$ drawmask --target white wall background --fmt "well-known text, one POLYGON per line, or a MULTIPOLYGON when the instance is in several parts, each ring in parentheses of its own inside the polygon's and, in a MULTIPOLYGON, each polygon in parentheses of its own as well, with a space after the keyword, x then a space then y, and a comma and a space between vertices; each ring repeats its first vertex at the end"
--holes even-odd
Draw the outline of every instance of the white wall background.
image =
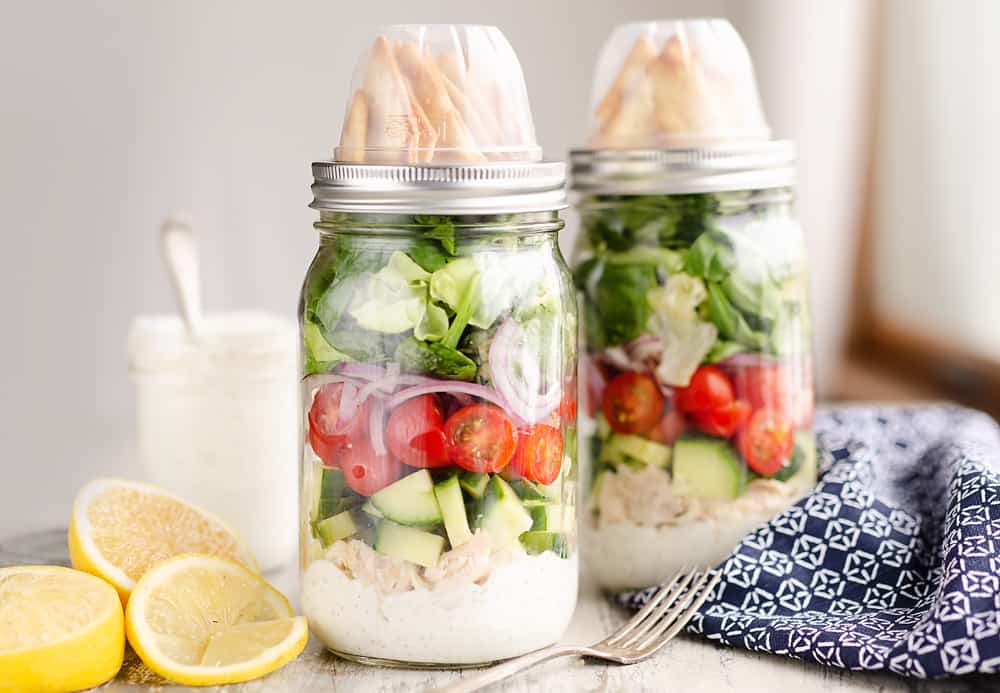
POLYGON ((598 48, 614 24, 630 20, 682 16, 728 16, 744 34, 757 64, 764 101, 776 135, 798 140, 802 161, 800 209, 812 253, 821 384, 828 381, 841 338, 859 181, 857 151, 863 132, 869 3, 808 0, 620 0, 614 3, 564 0, 473 3, 448 0, 345 2, 87 1, 4 2, 0 29, 0 206, 4 233, 0 252, 0 364, 0 534, 64 524, 75 489, 93 475, 140 475, 132 453, 133 397, 126 373, 125 334, 133 315, 174 309, 158 253, 156 227, 163 216, 179 206, 189 211, 200 233, 205 301, 210 309, 257 307, 293 314, 298 288, 315 244, 308 204, 309 161, 326 157, 337 138, 352 63, 379 24, 408 22, 496 23, 506 32, 524 66, 540 140, 551 158, 583 140, 590 74, 598 48))
POLYGON ((944 0, 928 0, 913 5, 901 0, 889 4, 879 128, 876 271, 878 311, 884 318, 994 359, 1000 359, 1000 272, 996 271, 1000 248, 997 220, 997 184, 1000 179, 1000 2, 993 0, 966 0, 961 13, 954 12, 955 5, 944 0))

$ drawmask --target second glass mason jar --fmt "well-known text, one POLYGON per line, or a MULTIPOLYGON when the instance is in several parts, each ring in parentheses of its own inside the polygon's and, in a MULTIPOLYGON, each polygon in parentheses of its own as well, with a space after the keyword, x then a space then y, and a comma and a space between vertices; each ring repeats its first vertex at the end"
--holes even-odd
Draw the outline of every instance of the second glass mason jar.
POLYGON ((804 239, 793 209, 795 149, 791 143, 770 140, 748 53, 736 30, 724 19, 698 19, 629 23, 612 32, 601 53, 595 75, 590 148, 572 152, 572 186, 578 193, 582 227, 574 278, 584 298, 586 416, 581 420, 591 489, 582 530, 586 565, 601 586, 612 589, 640 588, 659 583, 683 568, 709 568, 722 562, 744 535, 796 501, 816 480, 810 326, 804 239))
POLYGON ((585 416, 581 420, 591 484, 583 530, 585 563, 600 585, 610 589, 638 588, 657 583, 683 567, 711 567, 722 561, 745 534, 797 500, 816 481, 811 350, 805 246, 793 209, 794 149, 787 142, 762 142, 758 144, 673 151, 574 151, 574 187, 583 194, 579 206, 583 226, 575 280, 583 295, 585 416))

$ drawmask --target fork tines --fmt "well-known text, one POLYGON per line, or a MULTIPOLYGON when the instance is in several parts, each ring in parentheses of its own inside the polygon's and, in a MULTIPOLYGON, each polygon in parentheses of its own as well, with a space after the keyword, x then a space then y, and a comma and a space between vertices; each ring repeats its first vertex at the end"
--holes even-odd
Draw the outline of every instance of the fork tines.
POLYGON ((617 631, 596 646, 624 651, 631 657, 646 657, 657 651, 679 633, 710 595, 722 575, 716 570, 690 572, 685 567, 662 586, 636 615, 617 631))

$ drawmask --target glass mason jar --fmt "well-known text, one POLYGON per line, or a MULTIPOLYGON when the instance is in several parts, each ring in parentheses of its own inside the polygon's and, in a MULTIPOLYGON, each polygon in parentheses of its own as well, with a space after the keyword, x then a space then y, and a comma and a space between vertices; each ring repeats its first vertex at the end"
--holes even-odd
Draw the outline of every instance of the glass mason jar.
POLYGON ((590 492, 582 527, 585 564, 603 588, 637 588, 655 584, 685 566, 713 567, 723 560, 745 534, 797 500, 816 481, 811 347, 805 246, 793 209, 794 150, 788 142, 764 142, 755 145, 697 150, 573 152, 573 167, 582 224, 574 276, 581 294, 585 354, 581 374, 587 395, 581 425, 590 492))
MULTIPOLYGON (((527 171, 548 171, 547 192, 499 201, 493 198, 433 203, 420 197, 429 190, 402 191, 393 211, 338 211, 351 206, 335 179, 345 164, 314 164, 321 244, 305 280, 301 299, 302 371, 301 563, 303 611, 315 636, 337 654, 360 661, 411 666, 458 666, 480 664, 514 656, 551 644, 562 635, 574 610, 577 591, 576 485, 576 298, 570 273, 558 249, 563 164, 478 165, 480 178, 494 178, 496 186, 532 185, 516 179, 527 171), (498 212, 497 206, 531 211, 498 212)), ((453 178, 452 195, 478 195, 458 186, 469 171, 437 168, 437 175, 453 178)), ((373 183, 393 167, 352 168, 373 183)))

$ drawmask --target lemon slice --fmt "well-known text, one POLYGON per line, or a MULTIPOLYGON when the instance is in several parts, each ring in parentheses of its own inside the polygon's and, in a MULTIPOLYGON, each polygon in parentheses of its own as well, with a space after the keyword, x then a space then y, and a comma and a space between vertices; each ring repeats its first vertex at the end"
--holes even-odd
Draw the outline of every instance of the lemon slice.
POLYGON ((169 559, 149 570, 139 581, 132 593, 126 612, 126 627, 130 644, 146 665, 161 676, 186 685, 216 685, 241 682, 260 677, 283 666, 301 653, 309 637, 305 618, 296 617, 286 598, 256 574, 236 562, 214 556, 191 554, 169 559))
POLYGON ((151 485, 115 479, 97 479, 84 486, 78 494, 74 503, 69 531, 69 547, 72 566, 105 579, 114 586, 125 604, 135 584, 149 568, 163 560, 179 554, 195 552, 228 557, 255 569, 257 565, 249 551, 231 528, 213 514, 191 505, 161 489, 151 485))
POLYGON ((0 691, 49 693, 81 690, 96 686, 115 676, 122 664, 125 640, 122 607, 118 596, 111 586, 94 576, 67 568, 52 566, 28 566, 24 567, 0 568, 0 691))

